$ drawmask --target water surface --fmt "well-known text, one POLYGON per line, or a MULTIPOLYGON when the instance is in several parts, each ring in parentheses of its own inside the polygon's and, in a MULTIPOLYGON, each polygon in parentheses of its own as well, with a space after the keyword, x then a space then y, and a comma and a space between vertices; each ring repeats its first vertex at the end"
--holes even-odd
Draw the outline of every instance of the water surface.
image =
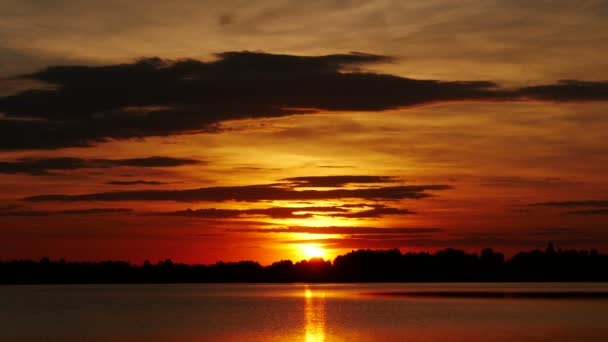
POLYGON ((282 285, 258 284, 133 285, 74 285, 0 286, 0 341, 127 341, 131 342, 208 341, 494 341, 608 341, 608 284, 588 283, 566 284, 292 284, 282 285))

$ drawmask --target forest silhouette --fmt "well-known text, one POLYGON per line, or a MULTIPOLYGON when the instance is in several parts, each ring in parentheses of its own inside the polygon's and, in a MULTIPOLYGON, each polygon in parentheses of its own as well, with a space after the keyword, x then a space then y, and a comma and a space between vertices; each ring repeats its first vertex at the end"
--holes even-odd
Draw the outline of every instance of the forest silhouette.
POLYGON ((507 259, 500 253, 488 248, 484 249, 478 254, 449 248, 433 253, 401 253, 398 249, 386 250, 358 250, 336 257, 333 262, 317 258, 295 262, 285 259, 264 267, 255 261, 219 262, 209 265, 194 265, 175 263, 169 259, 153 264, 147 261, 140 265, 123 261, 73 262, 43 258, 38 261, 26 260, 0 261, 0 284, 48 284, 93 283, 178 283, 259 282, 278 283, 301 282, 530 282, 545 281, 549 282, 608 281, 608 255, 600 253, 596 250, 556 250, 550 243, 546 249, 518 253, 507 259))

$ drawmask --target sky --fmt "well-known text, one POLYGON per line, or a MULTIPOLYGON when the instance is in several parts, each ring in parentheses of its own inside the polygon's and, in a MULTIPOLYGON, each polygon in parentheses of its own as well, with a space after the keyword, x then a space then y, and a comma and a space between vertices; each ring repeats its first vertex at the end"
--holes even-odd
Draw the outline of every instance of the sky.
POLYGON ((47 257, 71 260, 126 260, 136 263, 166 259, 189 263, 253 260, 266 264, 283 259, 301 260, 319 256, 328 259, 358 248, 432 251, 451 247, 473 252, 488 247, 510 254, 553 244, 557 247, 608 250, 608 115, 608 1, 590 0, 573 1, 465 0, 389 1, 136 1, 0 0, 0 175, 0 260, 47 257))

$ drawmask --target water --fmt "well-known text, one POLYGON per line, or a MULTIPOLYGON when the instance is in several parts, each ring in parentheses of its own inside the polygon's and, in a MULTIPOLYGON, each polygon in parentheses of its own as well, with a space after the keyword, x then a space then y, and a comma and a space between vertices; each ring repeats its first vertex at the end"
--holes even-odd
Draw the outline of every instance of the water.
POLYGON ((608 301, 605 297, 587 298, 553 296, 511 297, 482 295, 489 293, 592 293, 608 291, 608 284, 328 284, 316 285, 296 284, 280 285, 258 284, 198 284, 194 285, 86 285, 0 286, 0 341, 114 341, 145 342, 244 341, 503 341, 608 341, 608 301), (409 296, 421 291, 429 294, 422 296, 409 296), (436 294, 449 293, 446 297, 436 294))

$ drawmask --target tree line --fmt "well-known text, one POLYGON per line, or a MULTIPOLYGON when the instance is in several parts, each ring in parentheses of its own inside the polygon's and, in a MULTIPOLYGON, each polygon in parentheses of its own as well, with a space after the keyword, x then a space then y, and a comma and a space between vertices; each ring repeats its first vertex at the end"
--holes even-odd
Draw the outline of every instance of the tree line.
POLYGON ((26 260, 0 261, 0 284, 117 283, 174 283, 263 282, 277 283, 288 282, 447 282, 576 281, 608 281, 608 255, 600 253, 596 250, 557 250, 550 244, 546 249, 518 253, 507 259, 500 253, 487 248, 477 254, 449 248, 432 253, 401 253, 398 249, 386 250, 358 250, 336 257, 333 262, 317 258, 295 262, 285 259, 264 267, 255 261, 219 262, 209 265, 192 265, 173 262, 169 259, 153 264, 147 261, 140 265, 123 261, 73 262, 43 258, 38 261, 26 260))

